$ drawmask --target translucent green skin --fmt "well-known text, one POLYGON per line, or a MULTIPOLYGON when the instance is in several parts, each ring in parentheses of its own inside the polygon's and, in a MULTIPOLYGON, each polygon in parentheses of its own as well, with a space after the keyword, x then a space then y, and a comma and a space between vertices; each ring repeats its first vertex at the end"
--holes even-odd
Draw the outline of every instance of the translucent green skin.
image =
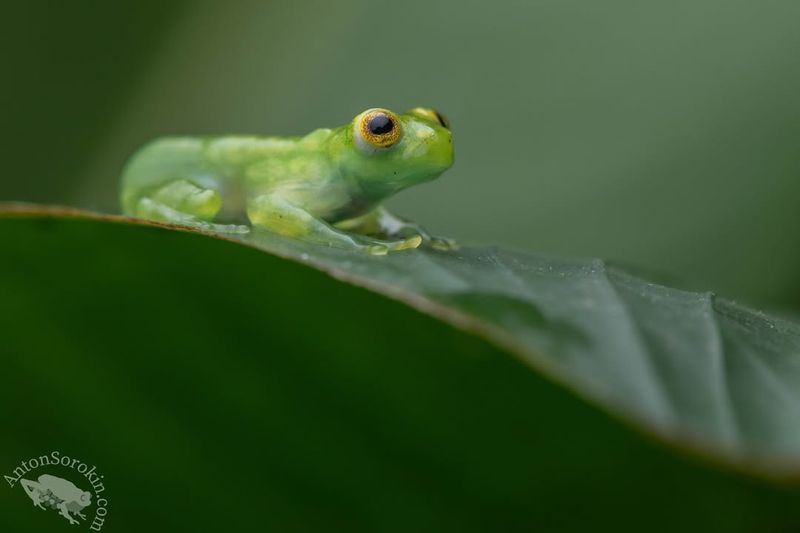
POLYGON ((233 233, 247 233, 250 227, 238 223, 247 222, 284 235, 320 243, 363 250, 375 254, 418 247, 423 242, 438 248, 453 248, 452 241, 431 236, 419 226, 396 217, 380 206, 381 202, 402 189, 436 178, 454 163, 451 133, 441 116, 429 110, 417 108, 402 115, 394 115, 401 127, 400 139, 388 149, 370 145, 359 132, 361 117, 372 110, 365 111, 348 124, 334 129, 318 129, 302 137, 225 136, 219 137, 180 137, 156 139, 140 149, 128 162, 122 176, 121 201, 125 213, 149 219, 190 225, 210 230, 233 233))

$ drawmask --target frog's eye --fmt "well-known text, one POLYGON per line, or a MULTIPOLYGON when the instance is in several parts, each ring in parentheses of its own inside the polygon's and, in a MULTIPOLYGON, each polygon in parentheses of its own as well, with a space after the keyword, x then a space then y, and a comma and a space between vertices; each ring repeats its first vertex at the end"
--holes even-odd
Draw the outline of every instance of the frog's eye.
POLYGON ((395 114, 387 110, 381 109, 374 109, 363 113, 357 121, 355 131, 360 146, 372 150, 391 147, 400 139, 402 131, 401 125, 395 114))

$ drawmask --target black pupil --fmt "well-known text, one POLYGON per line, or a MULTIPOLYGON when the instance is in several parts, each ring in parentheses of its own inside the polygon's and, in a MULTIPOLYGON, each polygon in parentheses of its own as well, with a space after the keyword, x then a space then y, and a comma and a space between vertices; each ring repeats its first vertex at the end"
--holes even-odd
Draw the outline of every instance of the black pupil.
POLYGON ((369 131, 374 135, 382 135, 391 132, 394 126, 393 120, 386 115, 377 115, 369 120, 368 127, 369 131))

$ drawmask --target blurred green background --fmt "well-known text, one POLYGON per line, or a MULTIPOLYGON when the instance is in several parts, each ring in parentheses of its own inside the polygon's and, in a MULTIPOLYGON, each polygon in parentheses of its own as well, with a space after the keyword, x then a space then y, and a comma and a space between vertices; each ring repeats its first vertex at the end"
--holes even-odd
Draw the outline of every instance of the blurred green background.
POLYGON ((457 163, 440 181, 406 192, 390 202, 398 212, 463 241, 505 244, 547 254, 608 257, 681 279, 684 286, 715 290, 728 297, 765 307, 800 308, 800 210, 796 209, 800 191, 800 1, 741 0, 617 1, 463 1, 186 1, 122 0, 115 2, 32 2, 4 7, 0 101, 4 171, 0 180, 0 199, 67 204, 116 213, 117 176, 127 156, 148 138, 164 134, 262 133, 299 134, 317 127, 340 125, 368 106, 402 109, 422 105, 441 109, 454 123, 457 163))

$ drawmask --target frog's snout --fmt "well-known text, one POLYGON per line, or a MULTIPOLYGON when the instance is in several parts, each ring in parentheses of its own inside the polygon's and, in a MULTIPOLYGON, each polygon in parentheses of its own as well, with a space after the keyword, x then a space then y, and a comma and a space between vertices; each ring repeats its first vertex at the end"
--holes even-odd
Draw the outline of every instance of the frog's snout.
POLYGON ((435 158, 438 165, 444 170, 452 166, 454 162, 454 148, 451 131, 447 130, 446 133, 438 144, 439 145, 435 150, 435 158))

